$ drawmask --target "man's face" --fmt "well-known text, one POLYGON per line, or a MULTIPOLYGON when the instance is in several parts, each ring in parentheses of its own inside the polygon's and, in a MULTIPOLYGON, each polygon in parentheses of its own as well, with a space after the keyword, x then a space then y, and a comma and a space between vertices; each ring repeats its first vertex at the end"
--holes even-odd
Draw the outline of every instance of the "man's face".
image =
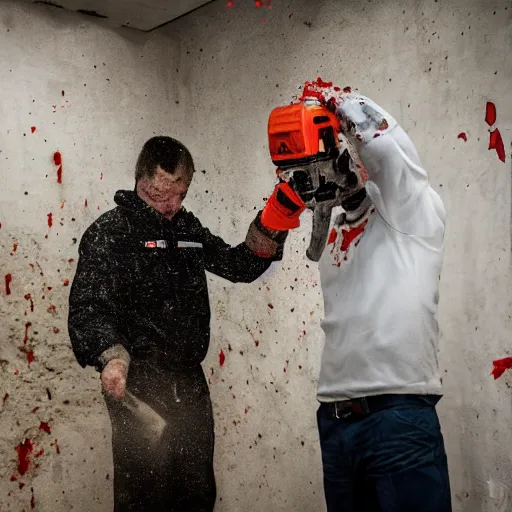
POLYGON ((138 196, 150 206, 170 221, 179 210, 185 198, 192 179, 192 173, 183 168, 178 168, 174 174, 170 174, 158 167, 154 178, 144 178, 138 181, 136 190, 138 196))

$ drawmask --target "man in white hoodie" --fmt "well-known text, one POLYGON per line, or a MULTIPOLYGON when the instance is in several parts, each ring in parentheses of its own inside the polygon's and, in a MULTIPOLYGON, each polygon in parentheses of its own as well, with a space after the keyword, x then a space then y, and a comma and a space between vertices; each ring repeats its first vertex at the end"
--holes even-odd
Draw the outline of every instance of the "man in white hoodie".
POLYGON ((342 131, 356 151, 367 174, 365 186, 341 203, 345 211, 335 222, 320 261, 320 272, 325 308, 323 327, 325 338, 317 396, 320 404, 317 414, 322 454, 327 512, 451 512, 450 486, 444 443, 435 406, 443 394, 438 363, 438 283, 442 266, 445 225, 445 211, 441 198, 429 185, 427 174, 409 137, 390 115, 366 97, 350 93, 343 95, 336 105, 342 131))

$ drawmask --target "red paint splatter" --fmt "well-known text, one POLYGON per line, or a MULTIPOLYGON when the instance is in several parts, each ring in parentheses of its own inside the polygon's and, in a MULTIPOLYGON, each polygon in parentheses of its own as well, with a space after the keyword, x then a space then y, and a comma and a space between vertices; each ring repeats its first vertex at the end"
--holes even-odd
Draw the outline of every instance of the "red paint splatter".
POLYGON ((233 7, 234 5, 234 1, 232 0, 230 0, 228 1, 226 6, 229 8, 233 7))
POLYGON ((245 415, 246 414, 248 413, 248 409, 246 407, 244 410, 245 415))
POLYGON ((493 365, 494 367, 491 373, 494 377, 495 380, 499 378, 507 369, 512 369, 512 357, 508 357, 502 359, 493 361, 493 365))
POLYGON ((298 368, 301 369, 302 369, 302 365, 298 365, 298 368))
POLYGON ((26 294, 24 297, 24 299, 30 301, 30 309, 32 313, 34 310, 34 305, 33 300, 31 296, 31 294, 26 294))
MULTIPOLYGON (((342 254, 345 261, 347 260, 347 253, 351 245, 364 231, 367 224, 368 220, 367 220, 359 226, 352 229, 341 229, 342 238, 341 242, 337 248, 335 242, 331 251, 335 262, 334 265, 340 268, 341 264, 340 258, 342 254)), ((334 237, 333 236, 331 231, 331 233, 330 238, 334 237)), ((355 244, 357 246, 359 242, 358 240, 355 244)), ((336 242, 337 237, 333 238, 336 242)))
POLYGON ((7 401, 9 397, 9 393, 5 393, 5 394, 2 401, 2 407, 5 408, 7 403, 7 401))
POLYGON ((12 253, 15 253, 18 247, 18 243, 13 243, 13 246, 12 253))
POLYGON ((496 121, 497 116, 495 104, 492 102, 487 102, 486 105, 486 112, 485 119, 486 123, 490 126, 494 125, 496 121))
POLYGON ((303 101, 307 98, 314 98, 318 99, 321 103, 326 103, 325 92, 321 89, 327 89, 332 87, 332 82, 326 82, 319 77, 313 81, 306 81, 304 85, 301 97, 300 96, 299 101, 303 101))
POLYGON ((35 356, 33 351, 31 350, 27 351, 26 350, 26 355, 29 366, 32 362, 36 361, 35 360, 35 356))
POLYGON ((37 128, 34 126, 31 127, 31 132, 32 134, 35 133, 37 128))
POLYGON ((11 290, 10 286, 12 282, 12 275, 9 273, 5 275, 5 287, 6 295, 10 295, 11 294, 11 290))
POLYGON ((14 372, 14 375, 19 375, 19 371, 17 368, 14 372))
POLYGON ((345 88, 344 86, 343 92, 346 93, 351 93, 352 91, 350 86, 346 86, 345 88))
POLYGON ((497 128, 490 133, 489 150, 495 149, 499 159, 503 162, 505 162, 506 158, 505 152, 504 145, 499 129, 497 128))
POLYGON ((61 202, 61 204, 60 208, 63 209, 66 201, 65 200, 61 202))
POLYGON ((57 167, 58 165, 57 174, 57 181, 58 183, 62 183, 62 157, 61 153, 57 151, 56 153, 55 151, 53 157, 54 163, 57 167))
POLYGON ((255 7, 260 8, 262 5, 261 1, 259 0, 255 0, 254 3, 255 7))
POLYGON ((274 307, 270 302, 268 305, 268 308, 273 309, 274 309, 274 307))
POLYGON ((87 209, 88 205, 88 201, 89 200, 85 199, 84 205, 87 209))
POLYGON ((58 334, 60 331, 61 330, 57 327, 53 327, 53 333, 58 334))
POLYGON ((327 244, 329 245, 334 244, 337 238, 337 233, 335 228, 333 228, 330 233, 329 236, 327 244))
POLYGON ((219 354, 219 363, 221 367, 224 365, 225 361, 225 354, 222 348, 219 354))
POLYGON ((63 90, 62 89, 61 94, 64 98, 65 94, 65 91, 63 90))
POLYGON ((70 282, 69 279, 66 279, 63 284, 63 286, 69 286, 70 282))
POLYGON ((33 492, 33 488, 31 488, 32 495, 31 497, 30 506, 31 504, 31 509, 35 509, 35 497, 33 492))
POLYGON ((51 443, 51 446, 55 446, 56 450, 56 453, 59 454, 60 454, 60 448, 58 444, 58 442, 56 439, 54 443, 51 443))
POLYGON ((467 142, 467 136, 465 132, 462 132, 458 134, 457 138, 460 139, 464 140, 464 142, 467 142))
POLYGON ((255 339, 254 342, 255 342, 255 346, 258 347, 259 345, 259 340, 255 339))
POLYGON ((347 230, 342 230, 343 237, 343 241, 340 248, 342 252, 346 252, 349 248, 352 243, 364 230, 366 226, 368 221, 365 221, 364 223, 357 227, 353 229, 347 230))
POLYGON ((103 180, 103 173, 101 173, 100 176, 100 180, 103 180))
POLYGON ((31 413, 35 414, 39 409, 41 407, 34 407, 36 408, 32 409, 31 413))
POLYGON ((51 228, 53 224, 53 217, 52 213, 48 213, 50 214, 47 214, 47 219, 48 227, 51 228))
POLYGON ((11 483, 12 482, 17 481, 17 477, 14 475, 13 474, 10 478, 11 483))
POLYGON ((35 458, 37 458, 41 457, 44 453, 44 449, 42 449, 37 453, 35 454, 35 458))
POLYGON ((22 477, 28 471, 29 467, 29 456, 33 449, 33 445, 30 439, 25 439, 25 441, 17 446, 16 449, 18 456, 18 472, 22 477))
POLYGON ((47 309, 48 312, 53 314, 56 313, 56 306, 52 304, 53 305, 50 305, 47 309))
POLYGON ((25 333, 23 341, 24 345, 25 345, 28 343, 29 339, 29 330, 32 324, 30 323, 32 322, 27 322, 25 325, 25 333))
POLYGON ((48 433, 49 434, 51 434, 51 429, 48 423, 44 422, 41 422, 39 428, 41 430, 48 433))

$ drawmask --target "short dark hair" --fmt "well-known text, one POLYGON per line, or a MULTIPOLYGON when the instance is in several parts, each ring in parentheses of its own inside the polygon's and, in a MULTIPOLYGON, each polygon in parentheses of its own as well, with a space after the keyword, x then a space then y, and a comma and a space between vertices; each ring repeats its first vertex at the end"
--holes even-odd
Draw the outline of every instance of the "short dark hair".
POLYGON ((190 174, 194 174, 194 163, 190 151, 181 143, 175 139, 165 136, 157 136, 150 139, 145 143, 136 163, 135 178, 137 182, 142 178, 153 178, 159 166, 166 172, 173 175, 180 167, 190 174))

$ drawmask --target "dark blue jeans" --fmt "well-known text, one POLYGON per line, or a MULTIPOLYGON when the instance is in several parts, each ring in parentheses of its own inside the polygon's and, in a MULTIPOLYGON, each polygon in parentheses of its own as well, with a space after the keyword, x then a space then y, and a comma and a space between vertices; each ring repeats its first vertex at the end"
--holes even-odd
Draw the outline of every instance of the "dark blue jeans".
POLYGON ((328 512, 451 512, 450 484, 444 443, 435 406, 440 397, 405 396, 397 397, 397 404, 361 418, 341 419, 334 418, 327 404, 321 404, 317 413, 323 464, 325 497, 328 512))

